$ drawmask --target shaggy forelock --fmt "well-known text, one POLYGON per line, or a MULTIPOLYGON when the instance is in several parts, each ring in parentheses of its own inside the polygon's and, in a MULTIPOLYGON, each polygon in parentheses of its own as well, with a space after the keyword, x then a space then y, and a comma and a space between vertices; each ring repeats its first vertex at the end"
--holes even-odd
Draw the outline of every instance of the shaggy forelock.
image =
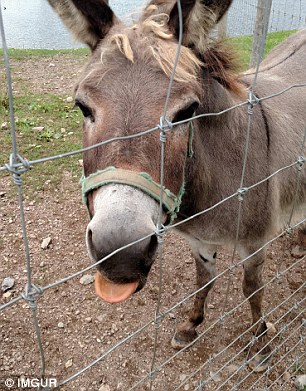
MULTIPOLYGON (((135 52, 144 59, 149 58, 153 59, 168 77, 172 74, 178 47, 177 42, 168 28, 168 23, 169 15, 163 14, 151 15, 144 20, 130 27, 121 26, 120 31, 116 31, 105 39, 101 48, 101 62, 107 64, 109 56, 113 56, 117 50, 131 62, 135 61, 135 52)), ((189 48, 182 46, 180 50, 180 55, 174 78, 177 82, 188 83, 198 80, 198 74, 202 63, 189 48)))

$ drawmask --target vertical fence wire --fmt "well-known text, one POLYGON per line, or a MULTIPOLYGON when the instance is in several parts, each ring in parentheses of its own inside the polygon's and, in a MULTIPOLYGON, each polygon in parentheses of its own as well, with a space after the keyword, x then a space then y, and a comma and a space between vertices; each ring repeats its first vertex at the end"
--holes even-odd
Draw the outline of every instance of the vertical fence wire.
MULTIPOLYGON (((255 72, 252 84, 249 91, 249 97, 247 111, 248 116, 244 152, 242 163, 242 171, 240 181, 240 186, 238 190, 238 202, 239 200, 237 215, 236 233, 230 263, 226 286, 225 298, 222 307, 221 319, 223 318, 226 311, 233 275, 233 270, 236 266, 234 263, 239 241, 239 237, 242 215, 242 207, 244 200, 244 196, 248 189, 244 187, 245 176, 246 172, 249 151, 253 116, 253 109, 258 100, 254 93, 255 86, 256 87, 260 64, 263 56, 266 41, 267 31, 265 31, 261 36, 261 40, 258 45, 259 47, 255 72)), ((221 331, 218 336, 223 336, 224 322, 221 320, 221 331)), ((266 19, 269 20, 270 8, 268 14, 267 9, 264 14, 266 19)), ((220 348, 221 338, 218 338, 217 351, 220 348)), ((250 352, 250 348, 247 355, 247 359, 250 352)), ((259 323, 258 327, 260 327, 259 323)))
POLYGON ((25 292, 22 296, 27 301, 32 313, 32 319, 37 341, 38 348, 40 356, 40 377, 43 379, 45 375, 45 357, 40 326, 39 324, 37 312, 37 305, 36 301, 38 296, 41 292, 32 282, 31 269, 31 263, 29 245, 24 209, 22 184, 22 180, 21 176, 30 168, 28 162, 20 156, 18 155, 17 148, 14 111, 12 84, 8 52, 5 36, 3 20, 1 0, 0 1, 0 28, 5 64, 7 83, 7 87, 9 103, 11 136, 13 151, 10 158, 10 162, 7 168, 13 178, 14 182, 17 187, 18 196, 19 214, 21 222, 21 226, 25 253, 26 263, 27 284, 25 288, 25 292), (16 165, 17 161, 22 164, 24 168, 17 168, 16 165))
POLYGON ((177 4, 179 21, 179 35, 178 44, 173 67, 171 74, 164 107, 164 111, 162 116, 160 119, 160 140, 161 144, 160 175, 160 184, 161 188, 159 206, 159 213, 156 232, 158 241, 159 255, 159 288, 154 323, 155 327, 154 332, 154 343, 152 359, 150 371, 150 391, 153 389, 154 373, 156 359, 158 339, 158 334, 160 326, 160 322, 162 321, 162 315, 160 311, 161 307, 163 284, 163 270, 164 266, 163 261, 163 246, 165 230, 162 223, 163 217, 163 208, 164 186, 164 170, 166 137, 166 131, 171 129, 170 123, 167 118, 167 112, 173 84, 177 66, 179 61, 183 35, 183 23, 181 1, 177 0, 177 4))

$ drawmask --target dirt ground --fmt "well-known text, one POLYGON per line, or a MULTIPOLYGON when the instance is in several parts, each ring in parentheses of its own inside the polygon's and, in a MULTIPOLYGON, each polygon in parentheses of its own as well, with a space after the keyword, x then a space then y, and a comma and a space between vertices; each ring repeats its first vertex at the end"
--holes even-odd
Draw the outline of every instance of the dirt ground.
MULTIPOLYGON (((157 329, 153 323, 158 295, 158 263, 153 267, 146 287, 126 302, 119 305, 107 305, 96 297, 92 283, 88 285, 81 285, 79 276, 44 292, 37 302, 37 310, 46 362, 46 374, 63 381, 99 358, 98 362, 79 376, 61 387, 61 390, 96 391, 126 391, 133 387, 138 391, 153 390, 164 391, 177 390, 234 390, 234 383, 241 382, 236 390, 263 390, 265 386, 272 390, 294 390, 294 378, 305 370, 305 346, 301 339, 306 331, 301 322, 305 314, 305 288, 306 264, 291 256, 291 249, 297 239, 293 236, 280 239, 268 248, 268 258, 265 269, 265 283, 274 278, 277 272, 292 266, 284 275, 267 285, 265 295, 265 309, 266 313, 277 307, 268 318, 277 328, 272 347, 276 349, 270 370, 262 375, 253 373, 242 365, 246 355, 243 348, 251 338, 251 332, 243 333, 250 325, 250 312, 241 292, 241 268, 235 269, 230 287, 227 311, 241 303, 223 322, 218 321, 222 311, 227 285, 228 274, 218 279, 211 295, 207 319, 198 331, 205 334, 193 347, 172 357, 175 353, 170 344, 176 326, 186 316, 192 304, 191 298, 164 317, 157 329), (151 371, 155 331, 157 335, 155 368, 169 360, 151 379, 151 389, 149 377, 139 386, 134 386, 151 371), (147 327, 125 343, 120 342, 148 323, 147 327), (206 386, 200 387, 200 380, 209 380, 206 386), (189 379, 189 375, 198 369, 197 373, 189 379)), ((63 173, 62 185, 52 189, 47 181, 39 194, 23 194, 31 261, 33 283, 41 287, 46 286, 88 266, 90 262, 85 249, 84 237, 88 216, 81 199, 77 178, 68 171, 63 173), (49 237, 53 240, 46 250, 41 248, 42 240, 49 237)), ((0 312, 1 349, 0 354, 0 391, 8 390, 3 383, 3 379, 20 375, 38 376, 40 372, 39 352, 30 309, 24 299, 0 312)), ((15 278, 15 285, 9 292, 0 294, 0 306, 23 293, 27 277, 17 198, 11 196, 14 186, 10 177, 1 175, 0 182, 0 283, 6 277, 15 278)), ((78 57, 58 57, 21 61, 14 71, 14 89, 17 94, 20 80, 34 91, 58 94, 64 98, 70 95, 80 67, 78 57)), ((195 270, 189 249, 185 242, 171 231, 165 238, 164 255, 164 280, 161 311, 165 312, 195 290, 195 270)), ((218 254, 218 273, 226 269, 230 261, 231 253, 223 251, 218 254)), ((85 274, 95 275, 93 269, 85 274)), ((78 165, 78 156, 72 164, 78 165)), ((39 165, 33 169, 39 171, 39 165)))

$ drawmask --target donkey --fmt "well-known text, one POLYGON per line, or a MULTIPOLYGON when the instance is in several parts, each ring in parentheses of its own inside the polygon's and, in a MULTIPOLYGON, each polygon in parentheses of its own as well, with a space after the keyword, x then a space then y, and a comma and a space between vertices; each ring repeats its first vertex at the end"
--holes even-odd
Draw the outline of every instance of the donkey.
MULTIPOLYGON (((254 69, 239 75, 233 53, 222 43, 209 40, 209 33, 231 5, 232 0, 181 0, 183 26, 182 45, 172 87, 166 119, 167 124, 184 121, 162 135, 166 136, 165 151, 162 224, 166 225, 174 219, 178 222, 212 206, 239 189, 249 116, 245 105, 218 116, 206 116, 188 121, 193 115, 221 112, 248 99, 254 76, 254 69)), ((84 146, 88 147, 115 137, 135 135, 158 124, 162 116, 171 73, 174 65, 180 32, 178 7, 174 0, 153 0, 145 7, 136 24, 127 26, 117 18, 107 3, 102 0, 48 0, 51 5, 77 38, 90 47, 92 55, 75 90, 75 102, 83 113, 84 146)), ((144 287, 157 247, 156 228, 159 214, 160 174, 160 138, 157 131, 136 139, 118 140, 84 152, 83 193, 91 219, 87 227, 86 240, 90 259, 97 262, 117 249, 141 238, 145 239, 116 253, 98 265, 95 283, 96 292, 104 300, 111 303, 121 302, 144 287)), ((284 166, 295 162, 300 155, 306 124, 306 86, 293 88, 282 94, 266 100, 255 99, 278 93, 293 84, 306 83, 306 30, 302 30, 275 49, 261 65, 256 86, 252 90, 253 113, 248 154, 243 186, 245 190, 284 166)), ((171 344, 176 348, 183 348, 197 337, 196 328, 204 319, 206 297, 213 284, 218 245, 233 245, 236 236, 238 201, 236 197, 207 212, 178 226, 177 230, 189 242, 196 264, 198 288, 205 287, 196 294, 193 308, 188 319, 177 328, 171 344)), ((274 176, 241 195, 244 199, 239 234, 238 251, 242 259, 254 253, 286 222, 295 203, 295 220, 306 213, 306 172, 300 157, 301 180, 298 192, 295 196, 297 165, 274 176)), ((263 284, 262 270, 265 259, 265 249, 244 261, 243 293, 249 300, 253 321, 253 331, 257 336, 265 334, 266 324, 262 317, 263 284)), ((269 348, 265 347, 256 365, 264 362, 269 354, 269 348)))

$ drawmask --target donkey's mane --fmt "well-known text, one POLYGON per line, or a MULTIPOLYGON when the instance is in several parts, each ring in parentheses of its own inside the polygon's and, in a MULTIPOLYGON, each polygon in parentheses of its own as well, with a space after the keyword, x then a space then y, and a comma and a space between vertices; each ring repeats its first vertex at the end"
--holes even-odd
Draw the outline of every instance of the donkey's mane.
POLYGON ((216 41, 211 44, 207 49, 204 54, 200 55, 203 59, 204 68, 208 71, 208 73, 222 85, 227 89, 232 92, 239 96, 243 95, 245 89, 242 84, 239 80, 239 72, 241 68, 241 64, 239 63, 237 53, 230 45, 226 44, 226 41, 216 41))
MULTIPOLYGON (((138 57, 149 59, 154 59, 166 75, 170 78, 174 66, 177 50, 177 41, 172 33, 168 30, 168 14, 163 13, 161 14, 152 14, 145 19, 134 25, 129 27, 120 25, 119 30, 113 32, 106 40, 101 49, 101 62, 107 62, 107 57, 118 49, 130 62, 134 62, 136 51, 138 57)), ((200 68, 206 69, 210 75, 226 88, 234 92, 239 95, 241 92, 241 86, 235 73, 238 69, 237 63, 237 59, 233 51, 222 42, 210 42, 202 53, 197 56, 193 50, 185 46, 181 47, 179 60, 176 69, 174 79, 181 83, 199 82, 201 75, 200 68)))

